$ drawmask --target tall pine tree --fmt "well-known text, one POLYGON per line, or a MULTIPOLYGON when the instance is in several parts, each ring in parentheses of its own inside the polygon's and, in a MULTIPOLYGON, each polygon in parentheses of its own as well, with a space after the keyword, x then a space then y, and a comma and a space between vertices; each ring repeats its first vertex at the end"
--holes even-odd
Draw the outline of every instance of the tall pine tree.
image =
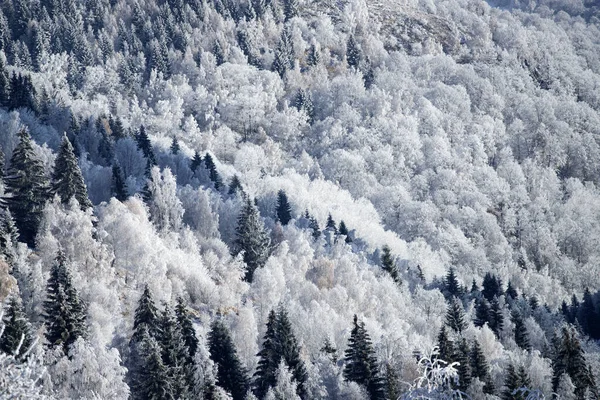
POLYGON ((31 247, 35 246, 35 239, 42 217, 42 212, 49 195, 49 186, 42 162, 37 157, 34 151, 31 138, 25 129, 19 132, 19 142, 12 154, 9 167, 4 180, 7 194, 3 199, 11 212, 19 232, 19 239, 31 247))
POLYGON ((395 264, 394 259, 391 253, 389 246, 385 245, 382 249, 381 262, 383 270, 387 272, 394 281, 394 282, 399 283, 401 282, 399 274, 395 264))
POLYGON ((208 335, 208 344, 211 358, 217 367, 217 381, 221 387, 231 394, 233 400, 244 400, 249 387, 249 383, 247 373, 238 357, 235 346, 227 328, 220 319, 215 319, 211 325, 211 329, 208 335))
POLYGON ((80 337, 85 337, 86 333, 86 310, 84 304, 79 298, 77 291, 73 285, 71 275, 66 264, 66 259, 63 253, 59 251, 59 253, 50 271, 50 277, 47 284, 47 294, 44 303, 44 313, 46 329, 46 338, 50 347, 62 346, 65 354, 68 353, 69 346, 73 343, 80 337))
POLYGON ((167 370, 168 378, 171 383, 172 392, 176 399, 189 397, 190 390, 186 367, 188 362, 188 351, 176 317, 168 305, 166 305, 160 321, 161 330, 160 331, 159 342, 162 352, 163 362, 167 370))
POLYGON ((10 299, 4 313, 3 319, 4 329, 0 338, 0 350, 8 354, 15 354, 19 359, 23 359, 25 354, 29 349, 32 343, 31 327, 23 310, 23 307, 20 299, 17 295, 13 295, 10 299))
POLYGON ((459 300, 454 296, 450 301, 447 309, 446 318, 446 325, 452 329, 456 332, 460 334, 466 327, 464 312, 462 305, 459 300))
POLYGON ((484 383, 484 388, 483 386, 484 393, 493 394, 495 390, 493 382, 491 379, 489 371, 489 365, 483 353, 481 346, 477 340, 475 340, 472 347, 470 357, 471 369, 473 378, 477 378, 484 383))
POLYGON ((371 400, 381 399, 385 399, 384 382, 380 375, 378 364, 372 344, 363 322, 359 324, 356 314, 353 321, 353 327, 345 355, 344 378, 348 381, 353 381, 366 388, 371 400))
POLYGON ((291 206, 289 202, 286 194, 284 190, 279 190, 278 194, 277 203, 276 209, 277 219, 282 225, 287 225, 292 218, 292 213, 291 206))
POLYGON ((554 392, 558 389, 560 378, 562 374, 568 374, 575 387, 575 394, 578 399, 582 398, 587 390, 595 394, 598 399, 598 390, 593 375, 588 373, 589 367, 586 361, 584 352, 573 328, 566 327, 562 327, 562 335, 559 339, 555 341, 556 347, 554 351, 553 368, 553 376, 552 383, 554 392))
POLYGON ((213 182, 215 189, 219 190, 223 185, 222 180, 216 168, 216 166, 212 157, 209 153, 206 153, 204 160, 204 167, 208 170, 210 179, 213 182))
POLYGON ((269 315, 267 325, 267 330, 264 337, 262 349, 258 354, 259 360, 254 382, 254 390, 257 396, 261 399, 266 394, 270 387, 275 386, 278 366, 283 359, 297 384, 297 393, 302 399, 306 399, 306 390, 305 386, 307 379, 307 373, 303 362, 300 358, 300 350, 285 309, 281 308, 276 312, 272 310, 269 315))
POLYGON ((88 197, 87 190, 85 183, 70 141, 65 134, 62 141, 55 163, 52 178, 52 193, 59 195, 63 204, 67 204, 73 197, 77 200, 80 206, 84 210, 90 208, 92 204, 88 197))
POLYGON ((253 276, 256 269, 264 266, 269 256, 269 251, 270 239, 268 234, 265 229, 257 208, 249 198, 246 198, 245 204, 238 219, 238 225, 236 230, 235 253, 243 252, 243 258, 246 265, 245 281, 252 282, 253 276))

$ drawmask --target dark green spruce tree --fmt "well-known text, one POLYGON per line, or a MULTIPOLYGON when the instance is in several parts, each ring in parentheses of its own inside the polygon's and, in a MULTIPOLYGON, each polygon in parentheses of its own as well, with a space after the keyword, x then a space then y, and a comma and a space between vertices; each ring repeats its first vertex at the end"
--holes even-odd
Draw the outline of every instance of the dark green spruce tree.
POLYGON ((46 338, 50 347, 61 346, 65 354, 68 354, 69 346, 73 343, 80 337, 85 337, 86 333, 86 309, 84 304, 79 298, 77 291, 73 285, 71 275, 66 264, 66 259, 63 253, 60 251, 50 271, 50 277, 47 284, 46 299, 44 302, 44 314, 46 329, 46 338))
POLYGON ((201 165, 203 160, 198 151, 195 151, 193 158, 191 160, 190 165, 190 169, 193 171, 191 172, 195 172, 200 165, 201 165))
POLYGON ((575 394, 578 399, 584 399, 586 390, 596 396, 595 398, 600 398, 596 384, 593 375, 589 373, 589 367, 586 361, 584 351, 574 329, 569 327, 562 327, 562 336, 555 341, 554 357, 552 366, 553 368, 553 377, 552 381, 553 389, 556 392, 562 374, 568 374, 575 387, 575 394))
POLYGON ((175 313, 178 325, 181 332, 186 349, 185 356, 185 365, 184 365, 187 384, 192 393, 195 383, 195 365, 194 358, 198 349, 199 341, 196 334, 189 311, 181 297, 178 297, 175 309, 175 313))
POLYGON ((170 145, 170 150, 173 155, 177 155, 180 151, 180 146, 178 141, 176 137, 175 136, 172 140, 171 147, 170 145))
POLYGON ((382 269, 387 272, 394 281, 394 282, 399 283, 401 282, 399 274, 394 261, 394 258, 391 253, 389 246, 385 245, 382 249, 382 253, 381 258, 382 269))
POLYGON ((502 400, 525 400, 528 394, 523 391, 518 389, 530 388, 531 382, 525 369, 522 365, 516 370, 513 364, 509 364, 504 384, 505 388, 502 394, 502 400))
POLYGON ((53 193, 59 195, 63 204, 67 204, 73 197, 77 200, 80 206, 84 210, 90 208, 92 204, 88 197, 87 190, 85 183, 70 141, 65 134, 63 137, 62 142, 55 162, 51 185, 53 193))
POLYGON ((141 124, 139 131, 135 137, 138 147, 143 153, 146 158, 146 174, 148 177, 153 166, 157 165, 156 159, 152 145, 146 131, 145 127, 141 124))
POLYGON ((475 305, 475 316, 474 323, 476 327, 481 327, 490 321, 490 316, 491 312, 490 307, 486 299, 482 297, 477 297, 475 305))
POLYGON ((272 310, 269 315, 267 325, 267 330, 264 337, 262 349, 258 353, 259 360, 257 370, 254 375, 254 391, 259 398, 263 398, 270 387, 274 387, 276 383, 276 373, 280 363, 283 360, 291 372, 293 377, 297 384, 297 393, 303 400, 307 399, 305 384, 307 380, 307 374, 305 366, 300 357, 300 350, 296 339, 291 327, 291 324, 284 308, 281 308, 276 312, 272 310))
POLYGON ((246 265, 245 281, 252 282, 253 276, 256 269, 264 266, 269 256, 270 239, 268 234, 265 229, 258 210, 251 200, 248 197, 238 219, 238 225, 236 230, 235 253, 243 252, 243 258, 246 265))
POLYGON ((211 358, 217 367, 217 381, 221 387, 231 394, 233 400, 244 400, 250 386, 246 371, 238 357, 233 341, 227 328, 220 319, 216 318, 211 325, 211 329, 208 335, 208 344, 211 358))
POLYGON ((529 340, 529 336, 521 314, 518 311, 514 310, 511 314, 511 319, 514 325, 514 331, 515 341, 517 345, 521 348, 525 350, 531 350, 531 346, 529 340))
POLYGON ((487 394, 494 394, 495 388, 489 372, 489 365, 483 353, 483 351, 478 341, 475 340, 472 347, 470 357, 471 368, 472 374, 472 378, 477 378, 484 383, 483 391, 487 394))
POLYGON ((454 268, 450 267, 446 276, 444 279, 444 288, 447 293, 448 297, 456 296, 460 296, 460 285, 456 276, 454 268))
POLYGON ((29 349, 33 341, 31 331, 31 327, 24 312, 20 298, 16 295, 12 295, 4 312, 3 321, 4 329, 0 338, 0 350, 8 354, 16 355, 18 359, 24 360, 24 355, 29 349))
POLYGON ((438 351, 437 358, 446 362, 446 363, 450 363, 454 361, 455 350, 454 349, 454 344, 451 339, 450 339, 445 325, 443 325, 437 338, 437 345, 438 351))
POLYGON ((345 240, 346 243, 350 243, 353 241, 352 240, 349 236, 349 232, 347 227, 344 221, 342 220, 339 225, 338 233, 341 235, 343 235, 346 237, 345 240))
MULTIPOLYGON (((167 369, 162 359, 162 351, 158 342, 160 338, 160 316, 154 302, 150 291, 147 284, 138 302, 134 317, 133 334, 129 343, 129 353, 126 363, 128 369, 127 374, 127 382, 131 390, 131 397, 134 399, 144 399, 148 393, 147 370, 148 364, 152 364, 153 368, 157 368, 162 371, 163 369, 165 375, 160 379, 167 380, 167 369), (160 362, 151 357, 157 350, 160 362)), ((171 385, 169 381, 169 392, 171 385)))
POLYGON ((328 218, 326 223, 326 227, 325 229, 331 230, 335 233, 337 234, 337 229, 335 221, 332 217, 330 213, 328 216, 328 218))
POLYGON ((210 179, 213 182, 215 189, 219 190, 223 185, 222 180, 216 168, 216 166, 212 157, 209 153, 207 152, 203 160, 205 168, 208 170, 210 179))
POLYGON ((457 370, 459 379, 457 387, 461 392, 466 392, 472 381, 472 373, 470 359, 470 349, 466 339, 463 337, 455 348, 454 360, 458 362, 457 370))
POLYGON ((158 341, 162 351, 163 362, 167 370, 168 378, 171 383, 172 392, 175 398, 180 399, 185 399, 190 395, 191 389, 188 385, 188 378, 186 369, 188 361, 188 351, 176 317, 167 304, 160 319, 160 325, 161 329, 158 341))
POLYGON ((358 69, 361 61, 362 56, 361 51, 355 39, 354 35, 351 34, 347 42, 347 49, 346 56, 349 67, 353 68, 358 69))
POLYGON ((498 338, 504 326, 504 317, 497 297, 494 296, 491 303, 490 311, 489 326, 498 338))
POLYGON ((460 334, 466 327, 465 317, 463 308, 460 302, 457 297, 452 297, 449 302, 447 309, 445 324, 449 327, 454 331, 460 334))
POLYGON ((234 195, 238 193, 243 193, 243 188, 240 181, 238 176, 234 175, 231 179, 229 186, 228 194, 230 195, 234 195))
POLYGON ((19 142, 12 154, 9 167, 4 180, 7 195, 3 198, 3 202, 7 205, 15 221, 19 234, 19 240, 27 244, 32 248, 35 244, 35 239, 42 217, 43 209, 49 196, 49 183, 42 163, 37 157, 34 151, 31 138, 25 129, 19 132, 19 142))
POLYGON ((345 354, 344 378, 348 381, 353 381, 366 388, 371 400, 385 400, 384 381, 380 375, 378 363, 370 338, 362 321, 359 325, 356 314, 353 321, 353 327, 345 354))
POLYGON ((285 226, 291 221, 292 217, 292 213, 291 206, 289 202, 286 194, 284 190, 279 190, 278 192, 276 209, 277 219, 281 224, 285 226))
POLYGON ((128 197, 126 187, 121 168, 118 164, 113 164, 112 171, 112 194, 118 201, 124 202, 128 197))
POLYGON ((168 399, 175 400, 176 398, 172 383, 170 379, 169 368, 164 362, 161 346, 155 337, 150 334, 147 325, 143 323, 138 331, 138 341, 135 345, 137 358, 137 363, 135 371, 136 379, 129 382, 131 392, 129 397, 133 400, 163 400, 168 399))

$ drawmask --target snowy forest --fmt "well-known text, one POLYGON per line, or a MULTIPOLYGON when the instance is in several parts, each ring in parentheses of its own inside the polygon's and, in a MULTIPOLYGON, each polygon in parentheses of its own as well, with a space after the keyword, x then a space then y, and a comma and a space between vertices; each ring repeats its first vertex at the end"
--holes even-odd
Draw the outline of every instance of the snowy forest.
POLYGON ((0 0, 0 399, 399 400, 421 399, 600 400, 600 3, 589 0, 0 0))

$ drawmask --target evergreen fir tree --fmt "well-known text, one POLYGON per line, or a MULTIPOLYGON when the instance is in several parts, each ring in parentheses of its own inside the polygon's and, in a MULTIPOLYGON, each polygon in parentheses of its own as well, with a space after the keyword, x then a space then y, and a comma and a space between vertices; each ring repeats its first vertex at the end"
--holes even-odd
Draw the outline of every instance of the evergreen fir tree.
POLYGON ((148 332, 148 326, 144 323, 139 331, 138 342, 135 343, 135 352, 138 356, 139 363, 136 367, 136 376, 134 380, 130 381, 131 399, 136 400, 153 400, 176 399, 168 369, 163 360, 162 351, 157 339, 148 332))
POLYGON ((205 168, 209 171, 209 176, 214 185, 215 189, 219 190, 223 186, 222 180, 216 168, 216 166, 210 154, 206 153, 203 161, 204 161, 205 168))
POLYGON ((315 44, 311 44, 308 54, 307 59, 307 64, 312 67, 313 67, 319 64, 320 60, 320 54, 315 44))
POLYGON ((336 224, 331 215, 329 213, 326 225, 326 229, 331 230, 335 233, 337 234, 337 229, 336 224))
POLYGON ((276 209, 277 219, 282 225, 287 225, 290 221, 292 219, 292 215, 291 206, 289 202, 286 194, 283 190, 279 190, 278 194, 277 203, 276 209))
POLYGON ((2 320, 4 328, 0 337, 0 350, 11 355, 15 354, 19 359, 23 360, 25 352, 29 349, 33 341, 31 331, 31 327, 23 310, 23 307, 20 299, 17 295, 13 295, 10 299, 7 306, 2 320))
POLYGON ((385 245, 382 249, 381 263, 383 270, 390 274, 392 278, 396 283, 400 283, 401 281, 392 255, 389 246, 385 245))
POLYGON ((217 367, 217 381, 221 387, 231 394, 233 400, 244 400, 249 387, 247 373, 240 361, 232 339, 227 328, 220 319, 215 319, 211 325, 211 329, 208 335, 208 344, 211 357, 217 367))
POLYGON ((283 0, 283 2, 285 19, 284 23, 295 17, 298 15, 298 0, 283 0))
POLYGON ((502 400, 525 400, 526 395, 518 390, 521 388, 528 387, 530 383, 526 373, 524 367, 520 366, 519 370, 516 370, 513 364, 509 364, 506 377, 504 383, 505 389, 502 394, 502 400))
POLYGON ((270 387, 274 386, 276 382, 276 373, 281 357, 276 330, 277 328, 277 317, 275 311, 271 310, 268 317, 266 333, 263 338, 262 348, 257 355, 259 358, 257 369, 254 375, 254 382, 253 384, 254 392, 259 399, 263 399, 270 387))
POLYGON ((253 276, 255 270, 264 266, 269 256, 269 251, 270 239, 268 234, 265 229, 257 208, 248 197, 238 219, 238 225, 236 231, 236 236, 235 245, 237 253, 243 252, 243 258, 246 265, 245 281, 252 282, 253 276))
POLYGON ((180 146, 178 141, 176 137, 175 136, 172 140, 171 147, 170 145, 170 150, 173 155, 177 155, 180 151, 180 146))
POLYGON ((9 100, 10 92, 10 83, 9 76, 8 72, 5 67, 3 58, 0 56, 0 107, 8 107, 10 103, 10 98, 9 100))
POLYGON ((0 254, 4 255, 6 261, 10 264, 12 264, 16 255, 16 250, 19 237, 18 231, 9 209, 0 210, 0 254))
POLYGON ((23 129, 19 133, 19 142, 15 149, 11 158, 10 166, 7 171, 5 179, 5 184, 7 195, 3 200, 11 212, 19 232, 19 239, 33 248, 35 239, 42 216, 43 209, 49 196, 49 186, 42 162, 38 159, 33 149, 32 141, 27 131, 23 129))
POLYGON ((490 307, 485 298, 477 298, 475 305, 475 316, 474 323, 476 327, 481 327, 490 321, 490 314, 491 312, 490 307))
POLYGON ((453 267, 450 267, 446 276, 444 280, 444 287, 446 291, 450 297, 455 296, 460 296, 460 285, 457 278, 453 267))
POLYGON ((455 348, 454 360, 458 362, 457 370, 459 379, 458 384, 458 389, 465 392, 470 385, 472 380, 472 375, 470 361, 470 349, 468 344, 465 338, 462 338, 461 340, 455 348))
POLYGON ((195 372, 196 374, 194 358, 198 348, 199 342, 188 310, 181 297, 176 300, 177 302, 175 312, 179 328, 183 337, 183 340, 186 347, 185 358, 185 363, 184 367, 187 385, 191 393, 195 385, 195 372))
POLYGON ((466 328, 466 324, 465 320, 464 311, 462 306, 457 298, 453 297, 450 301, 447 310, 445 324, 459 334, 466 328))
POLYGON ((96 123, 97 130, 100 134, 100 139, 98 145, 98 153, 104 160, 105 164, 111 164, 114 158, 114 149, 115 143, 109 132, 110 128, 109 123, 105 117, 99 117, 96 123))
POLYGON ((568 374, 576 388, 575 391, 577 398, 583 398, 585 391, 589 390, 593 392, 597 392, 596 384, 592 375, 588 373, 589 369, 586 361, 584 352, 573 328, 562 327, 562 337, 556 341, 556 345, 555 354, 553 362, 553 380, 552 378, 553 391, 556 391, 562 374, 568 374))
POLYGON ((358 69, 360 64, 361 58, 361 52, 355 39, 354 35, 351 34, 347 42, 347 49, 346 56, 349 67, 353 68, 358 69))
POLYGON ((225 57, 224 52, 221 45, 219 41, 217 40, 214 45, 212 51, 212 52, 215 57, 217 66, 218 66, 222 65, 225 61, 225 57))
POLYGON ((471 288, 470 290, 471 294, 475 294, 479 292, 479 288, 474 278, 473 277, 471 288))
POLYGON ((238 193, 243 193, 243 188, 239 179, 237 175, 234 175, 231 180, 229 185, 229 189, 228 193, 231 195, 234 195, 238 193))
POLYGON ((530 345, 528 333, 521 315, 518 311, 514 310, 511 314, 511 320, 515 326, 514 330, 515 340, 516 344, 521 348, 525 350, 531 350, 531 345, 530 345))
POLYGON ((124 202, 128 197, 125 182, 123 178, 121 169, 118 164, 113 164, 112 171, 112 194, 118 201, 124 202))
POLYGON ((371 400, 381 399, 385 399, 384 381, 380 376, 378 364, 372 344, 363 322, 359 324, 356 314, 353 321, 353 327, 345 355, 344 378, 348 381, 353 381, 366 388, 371 400))
POLYGON ((117 117, 113 119, 112 115, 110 115, 109 118, 109 124, 111 131, 112 137, 113 137, 115 141, 117 141, 126 137, 127 136, 121 120, 117 115, 117 117))
POLYGON ((600 313, 596 309, 593 298, 587 286, 584 291, 583 300, 579 309, 578 318, 583 329, 583 331, 593 339, 600 339, 600 313))
POLYGON ((281 354, 285 362, 298 385, 297 389, 298 395, 303 399, 307 398, 306 397, 305 385, 307 380, 307 374, 305 366, 300 357, 300 349, 292 329, 287 312, 282 306, 277 312, 276 327, 278 341, 281 347, 281 354))
POLYGON ((146 175, 149 176, 150 171, 153 166, 157 165, 155 154, 145 128, 143 125, 141 125, 138 133, 135 137, 137 144, 138 148, 142 151, 147 160, 146 171, 146 175))
POLYGON ((321 231, 318 222, 315 218, 311 216, 309 219, 309 228, 312 229, 312 235, 314 240, 317 240, 321 235, 321 231))
POLYGON ((278 366, 283 359, 297 384, 297 393, 302 399, 306 399, 307 394, 305 386, 307 379, 307 373, 303 362, 300 358, 300 350, 295 337, 292 331, 290 322, 285 309, 280 308, 277 313, 271 311, 268 318, 267 327, 267 331, 265 334, 261 351, 257 354, 259 358, 257 370, 255 374, 254 391, 259 398, 263 398, 268 391, 270 387, 275 386, 278 366))
POLYGON ((448 363, 452 362, 455 354, 454 349, 454 344, 450 339, 446 330, 445 324, 441 329, 437 339, 437 343, 438 351, 437 358, 442 360, 448 363))
POLYGON ((497 297, 494 296, 491 303, 490 311, 489 326, 492 331, 498 336, 502 330, 504 325, 504 317, 497 297))
POLYGON ((139 341, 138 338, 141 333, 142 326, 145 326, 151 336, 158 338, 160 333, 159 320, 160 319, 157 307, 156 307, 150 291, 147 285, 146 285, 142 294, 138 302, 138 305, 135 311, 134 318, 134 323, 133 327, 134 333, 132 337, 132 341, 139 341))
POLYGON ((159 342, 162 352, 163 363, 167 369, 168 378, 171 384, 172 392, 176 399, 187 398, 190 391, 188 384, 188 377, 186 368, 189 361, 188 356, 188 350, 184 341, 184 338, 178 324, 178 321, 168 305, 166 305, 160 321, 160 331, 159 342))
POLYGON ((399 399, 402 392, 399 383, 399 379, 397 370, 390 363, 386 363, 385 368, 385 398, 394 400, 399 399))
POLYGON ((512 285, 512 282, 510 281, 509 280, 507 288, 505 293, 506 293, 507 298, 513 299, 513 300, 518 298, 518 294, 516 290, 512 285))
POLYGON ((195 151, 194 155, 190 163, 190 169, 193 171, 191 172, 195 172, 200 165, 201 165, 203 160, 198 151, 195 151))
POLYGON ((494 296, 498 297, 503 294, 502 287, 502 283, 500 279, 488 272, 484 276, 482 287, 483 285, 482 292, 483 296, 489 301, 491 302, 494 296))
POLYGON ((477 378, 484 383, 484 388, 483 386, 484 393, 493 394, 495 390, 494 386, 489 373, 489 366, 478 341, 475 340, 472 347, 470 357, 472 376, 473 378, 477 378))
POLYGON ((294 53, 291 35, 288 28, 284 27, 280 40, 276 49, 275 50, 275 56, 272 67, 272 70, 280 75, 281 78, 283 78, 288 70, 292 69, 294 64, 294 53))
POLYGON ((349 243, 352 241, 349 237, 349 232, 347 227, 344 221, 342 220, 339 225, 338 232, 341 236, 342 235, 346 236, 345 242, 348 243, 349 243))
POLYGON ((55 162, 52 178, 52 192, 59 195, 63 204, 67 204, 74 196, 83 210, 90 208, 92 204, 88 197, 87 190, 85 183, 70 141, 69 141, 65 133, 55 162))
POLYGON ((308 123, 312 125, 314 121, 314 107, 311 96, 307 91, 303 89, 299 89, 299 90, 294 100, 293 105, 300 111, 304 111, 307 116, 309 119, 308 123))
POLYGON ((72 283, 71 275, 66 265, 66 259, 63 253, 60 251, 50 271, 50 277, 47 284, 47 294, 44 303, 44 313, 46 329, 46 339, 51 347, 62 346, 64 353, 67 354, 70 345, 75 342, 78 338, 86 336, 86 313, 85 306, 79 298, 78 294, 72 283))

